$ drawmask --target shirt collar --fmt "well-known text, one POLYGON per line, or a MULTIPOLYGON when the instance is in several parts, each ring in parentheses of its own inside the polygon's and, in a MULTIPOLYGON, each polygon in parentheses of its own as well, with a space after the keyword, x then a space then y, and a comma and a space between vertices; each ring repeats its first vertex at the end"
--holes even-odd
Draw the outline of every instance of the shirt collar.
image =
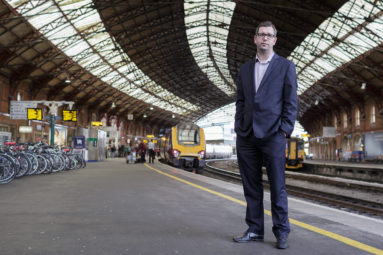
POLYGON ((258 55, 256 55, 256 62, 265 63, 270 63, 270 62, 273 57, 275 53, 273 51, 272 53, 266 61, 262 62, 259 60, 258 55))

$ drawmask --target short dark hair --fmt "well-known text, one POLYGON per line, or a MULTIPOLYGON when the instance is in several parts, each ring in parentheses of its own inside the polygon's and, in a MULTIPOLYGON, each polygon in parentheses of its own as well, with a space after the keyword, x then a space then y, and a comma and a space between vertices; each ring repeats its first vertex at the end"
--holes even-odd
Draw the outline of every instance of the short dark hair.
POLYGON ((272 27, 274 31, 274 36, 277 36, 277 30, 274 24, 270 21, 264 21, 260 23, 256 28, 256 34, 258 34, 259 28, 262 27, 272 27))

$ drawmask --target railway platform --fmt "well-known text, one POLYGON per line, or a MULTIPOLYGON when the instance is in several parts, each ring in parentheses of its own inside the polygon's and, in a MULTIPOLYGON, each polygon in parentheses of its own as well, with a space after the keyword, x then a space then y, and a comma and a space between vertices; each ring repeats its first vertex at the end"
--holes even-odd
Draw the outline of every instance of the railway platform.
POLYGON ((89 163, 86 169, 43 175, 25 177, 0 186, 0 250, 2 255, 24 254, 28 255, 41 254, 109 254, 215 254, 379 254, 383 254, 383 221, 322 206, 291 197, 289 199, 289 213, 292 231, 289 237, 290 248, 282 251, 275 248, 275 239, 272 234, 269 195, 265 191, 265 241, 240 244, 232 242, 232 236, 237 235, 245 230, 245 204, 241 185, 234 184, 187 172, 156 162, 152 164, 126 164, 124 159, 118 158, 96 163, 89 163))
POLYGON ((317 160, 309 159, 304 161, 305 164, 324 165, 336 166, 351 167, 362 168, 375 169, 379 169, 383 170, 383 163, 375 163, 355 162, 342 161, 324 160, 317 160))
POLYGON ((383 183, 383 164, 376 163, 354 162, 339 161, 319 160, 305 160, 303 164, 306 171, 317 174, 321 174, 331 176, 335 176, 349 178, 359 180, 377 182, 383 183))

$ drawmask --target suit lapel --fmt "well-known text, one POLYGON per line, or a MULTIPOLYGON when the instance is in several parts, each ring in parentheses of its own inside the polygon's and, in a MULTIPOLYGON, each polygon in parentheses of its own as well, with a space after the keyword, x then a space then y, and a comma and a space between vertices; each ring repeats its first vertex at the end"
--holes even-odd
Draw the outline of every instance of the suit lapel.
POLYGON ((250 79, 251 82, 249 83, 251 84, 250 88, 251 96, 252 94, 254 99, 255 94, 255 75, 254 77, 255 73, 254 74, 255 70, 255 59, 253 59, 250 66, 251 69, 250 72, 249 72, 251 76, 250 79))
MULTIPOLYGON (((264 76, 263 77, 259 87, 258 90, 259 91, 264 85, 271 72, 273 69, 274 66, 275 68, 275 64, 277 61, 279 56, 275 53, 274 54, 274 55, 271 60, 269 66, 268 66, 264 76)), ((254 77, 253 76, 253 79, 254 81, 254 77)), ((253 72, 254 73, 254 69, 253 72)), ((252 75, 254 76, 254 74, 252 75)))

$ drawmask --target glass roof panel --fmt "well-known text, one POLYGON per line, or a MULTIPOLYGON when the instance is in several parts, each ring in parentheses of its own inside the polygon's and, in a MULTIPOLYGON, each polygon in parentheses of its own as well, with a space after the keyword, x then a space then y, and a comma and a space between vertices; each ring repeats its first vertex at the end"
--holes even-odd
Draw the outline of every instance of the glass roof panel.
MULTIPOLYGON (((57 37, 55 36, 59 36, 66 39, 77 34, 76 30, 69 24, 67 22, 67 24, 59 26, 57 26, 53 29, 52 29, 44 35, 48 37, 48 39, 53 39, 57 37)), ((33 23, 30 24, 34 25, 33 23)), ((52 26, 52 24, 49 25, 52 26)))
POLYGON ((44 26, 54 21, 59 17, 58 14, 49 12, 51 10, 48 7, 48 10, 44 10, 40 12, 40 15, 34 16, 33 16, 28 20, 37 28, 35 29, 39 29, 44 26), (48 13, 45 14, 45 12, 48 12, 48 13), (43 14, 44 12, 44 15, 41 14, 43 14))
MULTIPOLYGON (((123 90, 126 94, 128 90, 130 96, 135 95, 146 102, 159 101, 160 99, 155 96, 140 89, 139 84, 141 80, 150 80, 135 64, 131 62, 128 56, 124 53, 119 58, 114 54, 110 54, 110 50, 115 50, 115 46, 105 29, 97 12, 94 8, 91 0, 38 1, 29 1, 23 8, 18 8, 23 2, 15 0, 7 1, 36 28, 61 49, 67 55, 78 61, 78 63, 94 75, 98 76, 101 80, 115 84, 122 84, 124 79, 127 84, 131 84, 131 88, 123 90), (129 66, 136 75, 125 76, 131 73, 126 69, 116 69, 115 64, 121 65, 122 61, 130 63, 129 66), (84 32, 85 41, 77 34, 84 32), (89 50, 91 45, 96 49, 102 49, 99 51, 89 50), (64 14, 69 18, 73 25, 66 21, 64 14), (103 57, 109 62, 98 62, 103 57), (91 55, 81 54, 85 51, 89 51, 91 55), (45 20, 41 21, 45 17, 50 17, 45 20), (131 79, 133 83, 127 80, 131 79), (49 29, 45 28, 49 25, 49 29), (130 93, 136 91, 136 93, 130 93)), ((164 103, 162 109, 183 115, 200 108, 176 96, 171 92, 164 90, 164 95, 171 97, 173 101, 164 103), (173 103, 181 107, 174 107, 173 103)), ((154 82, 148 89, 153 90, 164 89, 154 82)), ((118 52, 123 52, 120 48, 118 52)))
POLYGON ((343 65, 369 50, 370 50, 383 42, 383 36, 373 36, 374 33, 382 35, 382 15, 371 22, 366 24, 366 20, 381 12, 382 7, 382 3, 376 2, 381 7, 373 6, 372 0, 350 0, 343 5, 333 16, 325 20, 312 34, 308 35, 302 43, 292 52, 288 58, 296 63, 298 75, 298 83, 305 88, 299 90, 301 94, 307 87, 307 77, 316 78, 311 81, 310 86, 322 78, 328 73, 343 65), (318 65, 326 71, 322 74, 315 69, 310 67, 310 65, 318 65), (300 58, 299 56, 306 53, 306 57, 300 58), (365 27, 373 32, 373 33, 367 32, 365 27), (360 25, 362 29, 355 29, 360 25), (307 50, 314 54, 307 54, 307 50), (322 60, 317 61, 318 57, 322 60))
POLYGON ((185 23, 192 23, 198 21, 206 20, 206 12, 204 13, 195 13, 192 15, 185 17, 185 23))
POLYGON ((330 72, 332 71, 330 70, 334 70, 335 66, 331 63, 322 59, 323 58, 319 58, 315 60, 315 64, 316 64, 324 69, 327 73, 330 72))
POLYGON ((185 1, 184 4, 186 33, 188 38, 188 42, 193 55, 198 65, 212 83, 229 96, 235 95, 235 84, 228 70, 226 57, 227 53, 227 41, 228 31, 235 6, 235 2, 224 1, 220 2, 214 1, 209 2, 203 1, 195 1, 191 2, 185 1), (197 16, 201 21, 206 19, 206 22, 198 22, 199 26, 195 27, 198 21, 197 16), (202 11, 206 14, 196 14, 198 11, 202 11), (213 57, 209 53, 210 49, 212 52, 213 57), (208 9, 211 11, 206 15, 208 9), (206 24, 208 28, 208 32, 206 29, 206 24), (224 77, 220 77, 221 73, 224 77))

